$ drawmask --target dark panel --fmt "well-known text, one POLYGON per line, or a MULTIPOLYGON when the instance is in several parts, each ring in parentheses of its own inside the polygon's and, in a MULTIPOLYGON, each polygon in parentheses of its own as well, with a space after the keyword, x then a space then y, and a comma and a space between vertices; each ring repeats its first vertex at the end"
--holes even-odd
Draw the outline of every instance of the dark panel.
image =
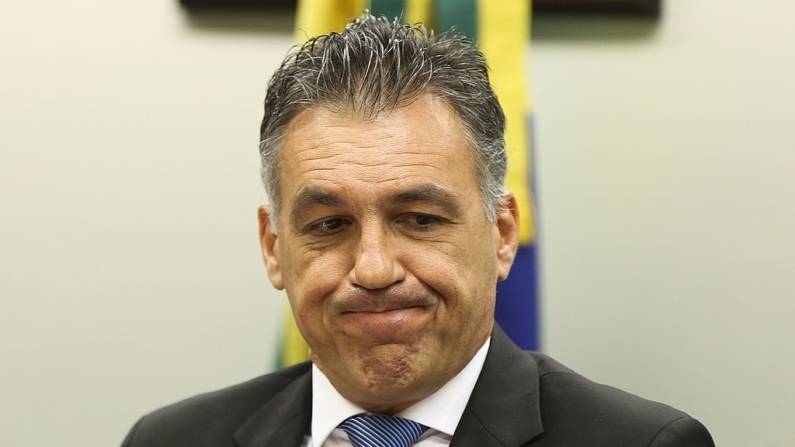
POLYGON ((661 0, 533 0, 533 6, 534 12, 541 13, 547 12, 568 13, 605 13, 626 14, 650 16, 655 17, 659 16, 661 0))
MULTIPOLYGON (((575 13, 620 14, 638 15, 654 17, 659 16, 661 0, 533 0, 533 13, 575 13)), ((287 10, 295 8, 296 0, 180 0, 181 4, 188 8, 206 8, 219 9, 238 8, 268 10, 274 10, 278 9, 287 10)))
POLYGON ((268 10, 278 10, 276 9, 286 10, 295 9, 296 4, 296 0, 180 0, 180 3, 187 8, 208 8, 217 9, 238 8, 268 10))

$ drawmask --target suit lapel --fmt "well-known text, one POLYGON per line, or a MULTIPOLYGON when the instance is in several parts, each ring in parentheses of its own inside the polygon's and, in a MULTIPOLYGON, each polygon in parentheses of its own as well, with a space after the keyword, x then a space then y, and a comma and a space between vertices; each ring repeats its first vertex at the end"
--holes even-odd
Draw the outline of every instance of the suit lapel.
POLYGON ((519 349, 495 323, 490 346, 485 363, 463 415, 450 444, 451 447, 512 447, 524 445, 544 431, 541 422, 539 380, 537 366, 531 357, 519 349))
POLYGON ((309 433, 311 424, 312 394, 311 389, 311 369, 310 369, 271 399, 252 416, 233 436, 240 447, 298 447, 302 445, 304 436, 309 433))

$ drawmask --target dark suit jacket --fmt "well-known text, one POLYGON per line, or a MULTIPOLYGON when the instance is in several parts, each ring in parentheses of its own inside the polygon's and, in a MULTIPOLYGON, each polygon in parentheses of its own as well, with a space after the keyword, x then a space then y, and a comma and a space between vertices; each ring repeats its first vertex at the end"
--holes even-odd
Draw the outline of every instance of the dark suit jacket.
MULTIPOLYGON (((704 426, 686 414, 663 404, 648 401, 611 387, 591 382, 543 354, 522 352, 496 325, 486 361, 451 443, 451 447, 487 447, 510 446, 549 447, 637 447, 714 447, 713 441, 704 426)), ((311 414, 311 365, 307 362, 230 388, 198 396, 156 411, 139 420, 124 441, 123 447, 298 447, 310 430, 311 414)))

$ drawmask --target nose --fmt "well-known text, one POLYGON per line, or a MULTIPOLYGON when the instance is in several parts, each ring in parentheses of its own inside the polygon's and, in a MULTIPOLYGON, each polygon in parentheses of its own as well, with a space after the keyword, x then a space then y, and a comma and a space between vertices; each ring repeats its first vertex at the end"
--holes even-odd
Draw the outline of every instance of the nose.
POLYGON ((371 290, 384 288, 402 280, 405 275, 405 271, 399 261, 397 249, 393 236, 389 230, 380 225, 362 226, 360 238, 356 251, 356 258, 349 279, 352 284, 371 290))

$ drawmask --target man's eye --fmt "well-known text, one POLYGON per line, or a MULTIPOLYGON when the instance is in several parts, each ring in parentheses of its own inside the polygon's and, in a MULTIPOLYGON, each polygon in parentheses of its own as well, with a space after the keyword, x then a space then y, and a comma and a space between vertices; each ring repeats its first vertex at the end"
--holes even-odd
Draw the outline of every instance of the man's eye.
POLYGON ((424 230, 428 230, 441 223, 441 219, 435 216, 422 214, 412 214, 406 217, 409 223, 419 229, 424 230))
POLYGON ((312 233, 319 235, 328 235, 333 234, 343 229, 347 222, 342 218, 330 218, 315 223, 310 226, 312 233))

